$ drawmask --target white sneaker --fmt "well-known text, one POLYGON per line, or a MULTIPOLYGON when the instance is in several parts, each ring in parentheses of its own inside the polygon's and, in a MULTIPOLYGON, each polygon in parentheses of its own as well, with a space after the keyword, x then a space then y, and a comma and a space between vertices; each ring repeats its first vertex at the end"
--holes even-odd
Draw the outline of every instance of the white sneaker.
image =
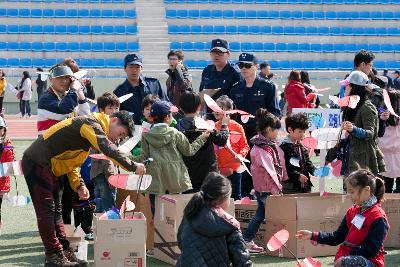
POLYGON ((247 251, 248 249, 250 253, 262 253, 264 252, 264 248, 259 246, 254 243, 254 241, 249 241, 251 242, 245 242, 246 244, 247 251))

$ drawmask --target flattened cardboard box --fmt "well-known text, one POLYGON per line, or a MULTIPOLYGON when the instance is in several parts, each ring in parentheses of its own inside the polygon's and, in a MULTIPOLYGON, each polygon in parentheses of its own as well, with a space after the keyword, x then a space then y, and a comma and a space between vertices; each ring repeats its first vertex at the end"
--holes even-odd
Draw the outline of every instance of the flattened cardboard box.
MULTIPOLYGON (((244 233, 246 229, 247 230, 249 222, 250 222, 256 212, 258 206, 256 200, 252 200, 250 204, 245 204, 235 203, 235 218, 239 221, 241 228, 242 233, 244 233)), ((260 227, 253 240, 257 245, 264 247, 266 247, 265 232, 266 225, 265 222, 260 225, 260 227)))
MULTIPOLYGON (((178 247, 177 238, 177 233, 183 217, 183 211, 187 204, 193 196, 192 194, 183 194, 179 195, 161 195, 157 196, 154 223, 155 228, 154 241, 154 257, 157 259, 170 264, 175 265, 180 255, 180 251, 178 247)), ((228 213, 234 216, 234 202, 232 198, 228 213)))
MULTIPOLYGON (((313 231, 332 231, 336 230, 345 215, 347 210, 353 205, 348 195, 332 194, 332 193, 327 196, 319 196, 319 193, 312 193, 308 194, 298 194, 278 196, 269 196, 266 202, 266 226, 265 239, 267 243, 273 234, 282 229, 288 230, 290 235, 287 245, 294 253, 298 257, 306 257, 329 256, 336 255, 337 247, 319 245, 315 246, 309 241, 300 241, 295 238, 295 234, 299 230, 305 229, 313 231)), ((283 249, 282 250, 283 257, 294 257, 283 249)), ((279 256, 279 251, 273 252, 267 251, 267 255, 279 256)))
POLYGON ((400 194, 385 194, 384 198, 386 198, 382 204, 382 208, 384 209, 387 216, 390 227, 387 237, 383 245, 386 247, 400 248, 400 194))
MULTIPOLYGON (((153 216, 151 212, 150 202, 148 193, 144 196, 140 193, 139 196, 136 207, 135 211, 138 212, 142 212, 146 218, 147 226, 147 231, 146 248, 149 249, 153 249, 154 247, 154 223, 153 216)), ((117 207, 120 207, 127 196, 130 195, 130 200, 134 202, 136 201, 136 199, 137 195, 135 191, 119 189, 117 189, 116 202, 117 207)))

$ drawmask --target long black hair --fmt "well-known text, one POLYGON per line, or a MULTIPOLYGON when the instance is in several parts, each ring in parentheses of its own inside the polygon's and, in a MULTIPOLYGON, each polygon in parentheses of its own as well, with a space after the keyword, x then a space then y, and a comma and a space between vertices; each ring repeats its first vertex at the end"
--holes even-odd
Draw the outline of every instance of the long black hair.
POLYGON ((356 95, 360 96, 360 100, 357 105, 356 108, 352 109, 348 107, 345 107, 345 113, 344 111, 345 116, 344 120, 352 122, 358 110, 365 102, 368 96, 368 88, 367 90, 366 86, 362 86, 353 84, 350 84, 351 88, 350 95, 356 95))
POLYGON ((20 87, 21 89, 23 85, 25 80, 29 78, 29 79, 31 78, 29 73, 28 71, 24 71, 23 74, 23 79, 22 77, 20 87))
POLYGON ((281 128, 281 124, 279 118, 278 118, 274 115, 273 114, 268 112, 268 110, 263 108, 259 108, 256 112, 255 116, 256 120, 257 131, 264 134, 266 130, 267 126, 273 129, 279 129, 281 128))
MULTIPOLYGON (((396 90, 388 90, 388 94, 394 111, 395 111, 396 114, 400 114, 400 91, 396 90)), ((387 121, 387 124, 391 126, 396 126, 398 125, 400 120, 392 114, 391 113, 387 121)))
POLYGON ((195 193, 187 205, 184 210, 184 217, 189 220, 197 216, 200 211, 206 206, 213 206, 221 204, 225 200, 230 197, 232 189, 231 188, 231 184, 229 180, 220 174, 215 172, 210 172, 204 181, 199 192, 195 193))

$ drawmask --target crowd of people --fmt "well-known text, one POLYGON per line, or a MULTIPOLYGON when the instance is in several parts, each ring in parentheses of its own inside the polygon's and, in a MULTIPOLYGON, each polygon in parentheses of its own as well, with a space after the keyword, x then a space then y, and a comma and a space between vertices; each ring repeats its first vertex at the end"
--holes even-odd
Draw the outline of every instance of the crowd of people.
MULTIPOLYGON (((137 54, 128 54, 124 60, 124 68, 127 78, 111 92, 107 92, 97 98, 90 79, 75 77, 80 67, 71 57, 49 69, 49 87, 39 76, 36 82, 38 89, 38 137, 23 154, 22 167, 36 213, 39 232, 45 248, 45 266, 83 266, 87 263, 76 258, 65 236, 64 223, 71 224, 71 214, 74 210, 75 226, 81 224, 88 240, 93 240, 91 223, 93 212, 104 212, 115 206, 116 189, 108 184, 108 177, 118 172, 118 167, 137 174, 149 173, 153 180, 147 191, 150 195, 151 210, 154 216, 156 196, 164 194, 194 194, 184 212, 184 218, 178 234, 178 241, 182 254, 176 266, 252 266, 249 253, 261 253, 265 249, 255 244, 253 239, 265 217, 265 205, 269 195, 275 195, 311 192, 313 185, 311 179, 315 169, 307 149, 301 142, 308 132, 309 122, 305 113, 294 113, 293 108, 319 108, 320 101, 306 71, 291 70, 281 100, 268 62, 259 62, 255 54, 241 53, 236 64, 229 64, 229 43, 222 39, 214 39, 209 53, 213 63, 202 71, 199 93, 195 92, 189 71, 185 65, 182 51, 170 51, 167 56, 168 62, 166 89, 164 91, 158 79, 143 76, 143 58, 137 54), (238 201, 246 195, 257 200, 258 208, 247 229, 242 233, 237 221, 225 212, 231 196, 238 201), (116 147, 127 138, 133 136, 134 125, 143 125, 142 141, 127 156, 116 147), (196 122, 200 117, 214 120, 215 129, 199 129, 196 122), (213 111, 204 104, 204 94, 209 94, 223 112, 213 111), (83 202, 96 199, 96 205, 75 209, 73 203, 83 202), (104 153, 110 160, 89 159, 89 153, 104 153), (245 118, 231 112, 237 108, 251 115, 245 118), (278 138, 282 125, 287 134, 283 141, 278 138), (142 162, 151 157, 154 161, 146 167, 142 162), (119 98, 128 94, 133 95, 121 103, 119 98), (199 253, 200 248, 208 248, 207 253, 199 253), (99 112, 92 112, 94 102, 99 112), (212 253, 218 247, 219 254, 212 253)), ((355 108, 343 107, 342 137, 335 148, 328 152, 326 162, 341 158, 344 189, 348 192, 356 205, 349 210, 338 230, 333 233, 315 233, 305 230, 299 231, 298 237, 330 245, 342 244, 336 258, 335 266, 383 266, 383 241, 389 228, 386 216, 379 204, 385 192, 400 192, 399 169, 400 158, 395 140, 400 137, 399 119, 387 109, 383 97, 385 88, 388 92, 394 111, 400 113, 400 96, 397 90, 400 83, 400 71, 392 80, 387 71, 380 77, 373 68, 374 54, 362 49, 354 58, 354 69, 341 83, 340 97, 359 95, 360 99, 355 108), (364 216, 368 228, 360 233, 349 224, 356 215, 364 216), (353 242, 353 247, 346 246, 345 242, 353 242)), ((21 102, 21 115, 31 115, 30 103, 32 83, 29 72, 25 72, 17 87, 21 102)), ((6 136, 6 122, 0 117, 2 163, 16 159, 6 136)), ((9 177, 0 179, 0 206, 3 194, 10 190, 9 177)), ((4 93, 5 75, 1 70, 0 91, 4 93)))

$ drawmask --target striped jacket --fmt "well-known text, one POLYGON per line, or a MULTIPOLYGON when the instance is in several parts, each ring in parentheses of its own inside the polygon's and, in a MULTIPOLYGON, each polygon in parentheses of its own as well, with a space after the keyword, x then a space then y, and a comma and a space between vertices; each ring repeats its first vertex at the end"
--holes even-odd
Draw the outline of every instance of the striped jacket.
POLYGON ((41 135, 48 129, 52 126, 61 121, 67 118, 72 117, 75 115, 88 115, 90 112, 90 108, 88 103, 84 100, 78 100, 75 90, 69 90, 63 98, 61 98, 57 95, 54 92, 50 87, 41 97, 38 103, 38 117, 37 126, 38 134, 41 135))
POLYGON ((41 166, 50 168, 55 176, 67 175, 72 189, 76 190, 84 183, 80 176, 79 171, 80 167, 88 156, 91 148, 94 148, 104 154, 116 164, 128 171, 132 172, 136 170, 136 164, 118 150, 117 146, 108 139, 109 127, 110 120, 107 114, 101 113, 92 113, 89 115, 66 119, 49 128, 44 134, 38 137, 24 153, 29 160, 41 166))

